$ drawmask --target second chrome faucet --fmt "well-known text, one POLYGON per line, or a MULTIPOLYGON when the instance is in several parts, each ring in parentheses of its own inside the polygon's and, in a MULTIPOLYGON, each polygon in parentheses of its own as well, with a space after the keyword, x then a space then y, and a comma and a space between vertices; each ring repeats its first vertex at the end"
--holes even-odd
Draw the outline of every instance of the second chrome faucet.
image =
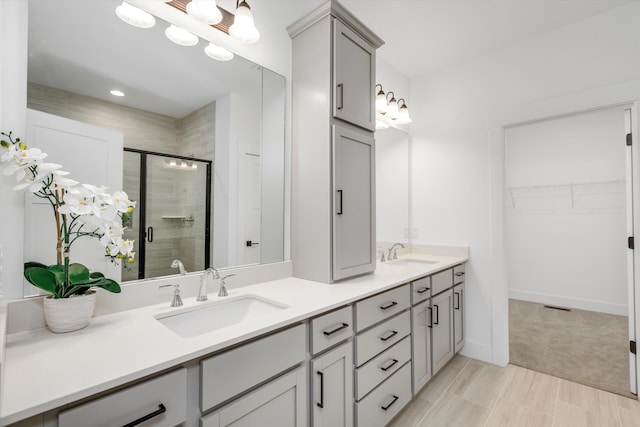
POLYGON ((215 279, 220 279, 220 275, 216 269, 211 267, 206 269, 200 279, 200 287, 196 301, 208 301, 207 292, 207 281, 209 274, 215 279))

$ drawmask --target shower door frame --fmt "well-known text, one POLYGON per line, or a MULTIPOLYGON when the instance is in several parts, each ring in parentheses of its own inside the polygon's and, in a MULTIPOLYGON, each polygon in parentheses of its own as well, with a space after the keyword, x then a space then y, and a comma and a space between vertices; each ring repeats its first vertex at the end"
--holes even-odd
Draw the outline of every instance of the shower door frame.
POLYGON ((211 192, 212 186, 212 161, 204 159, 138 149, 124 147, 124 151, 140 154, 140 197, 136 209, 138 209, 139 217, 138 250, 137 262, 138 260, 138 279, 143 279, 145 275, 146 261, 146 251, 145 247, 147 242, 146 209, 147 193, 146 195, 147 181, 147 156, 150 155, 188 161, 194 161, 205 163, 206 167, 205 200, 205 244, 204 269, 209 268, 211 263, 211 224, 212 208, 211 204, 212 198, 211 192))

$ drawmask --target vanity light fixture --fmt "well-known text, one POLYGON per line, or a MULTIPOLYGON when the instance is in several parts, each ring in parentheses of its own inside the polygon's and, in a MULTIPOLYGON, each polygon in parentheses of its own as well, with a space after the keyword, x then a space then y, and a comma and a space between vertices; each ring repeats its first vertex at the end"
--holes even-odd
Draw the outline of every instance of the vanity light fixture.
POLYGON ((213 59, 221 61, 229 61, 234 57, 233 53, 226 49, 213 43, 209 43, 209 45, 205 47, 204 51, 205 51, 206 55, 213 59))
POLYGON ((390 90, 387 94, 386 99, 390 101, 388 101, 388 110, 387 114, 390 119, 394 120, 398 118, 399 113, 398 106, 397 102, 395 98, 395 94, 391 91, 390 90), (389 100, 389 95, 391 95, 391 99, 389 100))
POLYGON ((116 7, 116 14, 121 20, 133 26, 144 29, 153 27, 155 24, 155 19, 152 15, 145 11, 129 4, 129 3, 123 1, 122 4, 116 7))
POLYGON ((376 113, 381 114, 383 115, 387 113, 388 109, 388 107, 386 97, 381 84, 377 84, 374 88, 380 87, 380 89, 377 93, 375 100, 375 109, 376 113))
POLYGON ((396 123, 401 124, 408 124, 412 122, 412 119, 410 118, 408 108, 404 99, 402 98, 397 101, 398 106, 399 104, 400 106, 398 116, 397 120, 396 118, 396 123))
POLYGON ((113 89, 115 90, 111 90, 110 93, 111 95, 119 97, 124 97, 125 95, 122 91, 113 89))
POLYGON ((198 44, 199 39, 197 36, 182 28, 172 24, 165 30, 165 34, 168 39, 177 44, 183 46, 193 46, 198 44))
POLYGON ((229 28, 229 34, 235 39, 243 43, 253 43, 258 41, 260 37, 260 33, 255 26, 253 16, 248 3, 244 0, 237 0, 236 15, 235 13, 234 22, 229 28))
POLYGON ((186 5, 186 10, 188 14, 198 20, 211 25, 217 24, 221 22, 223 18, 222 14, 218 8, 215 0, 192 0, 186 5))

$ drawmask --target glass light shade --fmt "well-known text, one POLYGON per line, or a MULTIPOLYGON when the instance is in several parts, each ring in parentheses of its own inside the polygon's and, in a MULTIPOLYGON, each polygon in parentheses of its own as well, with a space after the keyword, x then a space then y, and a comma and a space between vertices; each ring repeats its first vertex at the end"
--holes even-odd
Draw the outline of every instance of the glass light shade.
POLYGON ((219 9, 218 8, 215 0, 191 0, 186 7, 187 13, 194 18, 208 24, 217 24, 222 21, 223 17, 219 9))
POLYGON ((233 53, 226 49, 213 43, 209 43, 209 44, 204 50, 207 56, 213 59, 221 61, 229 61, 234 57, 233 53))
POLYGON ((392 97, 390 101, 389 100, 387 116, 392 119, 394 120, 398 118, 399 114, 398 106, 395 97, 392 97))
POLYGON ((396 121, 396 123, 401 124, 408 124, 412 122, 412 120, 409 115, 408 107, 404 104, 400 107, 398 117, 396 121))
POLYGON ((229 28, 229 34, 237 40, 243 43, 253 43, 259 40, 260 34, 255 26, 253 16, 248 4, 243 0, 239 5, 236 11, 234 22, 229 28))
POLYGON ((129 4, 123 1, 115 10, 118 17, 123 21, 133 26, 140 28, 150 28, 154 26, 156 21, 152 15, 145 11, 129 4))
POLYGON ((381 89, 376 96, 375 103, 375 108, 376 112, 383 115, 387 113, 388 109, 386 98, 384 93, 381 89))
POLYGON ((377 130, 383 130, 389 128, 389 126, 384 120, 376 119, 376 123, 375 128, 377 130))
POLYGON ((177 44, 184 46, 193 46, 197 44, 199 40, 197 36, 183 29, 172 24, 165 30, 165 34, 169 40, 177 44))

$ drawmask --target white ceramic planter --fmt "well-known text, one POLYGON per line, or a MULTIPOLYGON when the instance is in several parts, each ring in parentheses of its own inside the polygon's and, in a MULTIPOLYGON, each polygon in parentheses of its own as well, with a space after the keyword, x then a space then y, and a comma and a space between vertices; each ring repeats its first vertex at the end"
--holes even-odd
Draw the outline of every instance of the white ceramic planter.
POLYGON ((59 333, 69 332, 81 329, 88 325, 93 315, 96 301, 96 291, 89 291, 83 295, 60 299, 55 299, 51 296, 45 297, 43 301, 44 307, 44 316, 48 327, 52 332, 59 333))

